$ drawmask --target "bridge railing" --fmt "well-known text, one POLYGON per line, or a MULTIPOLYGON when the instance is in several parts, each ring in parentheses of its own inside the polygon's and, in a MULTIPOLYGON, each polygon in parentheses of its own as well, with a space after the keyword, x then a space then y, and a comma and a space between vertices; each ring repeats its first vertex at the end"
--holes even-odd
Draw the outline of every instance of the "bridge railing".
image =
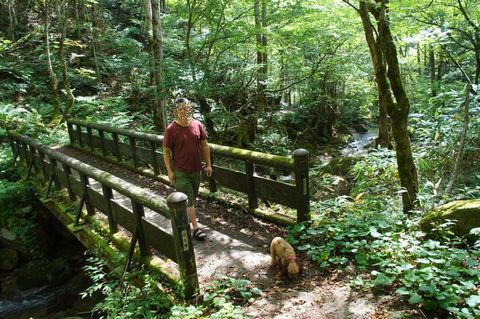
MULTIPOLYGON (((209 143, 212 157, 213 169, 212 178, 207 179, 210 192, 217 192, 217 185, 243 193, 248 196, 248 207, 252 210, 258 208, 258 198, 297 209, 297 221, 310 221, 308 159, 308 151, 301 149, 294 151, 291 158, 209 143), (255 172, 255 165, 292 172, 295 176, 295 185, 259 176, 255 172), (216 164, 216 158, 223 158, 244 161, 245 171, 239 171, 216 164)), ((114 156, 117 162, 131 162, 127 164, 135 169, 148 168, 153 175, 159 176, 162 169, 166 172, 161 149, 164 136, 144 133, 132 130, 117 128, 103 124, 93 123, 72 119, 67 122, 68 130, 71 144, 82 149, 99 152, 105 156, 114 156)))
POLYGON ((185 296, 190 299, 199 291, 198 279, 192 242, 186 208, 186 195, 182 193, 173 193, 165 200, 153 195, 148 191, 103 171, 47 147, 29 138, 9 131, 12 150, 15 156, 15 161, 19 157, 24 160, 28 168, 28 179, 34 170, 48 184, 46 197, 48 196, 54 183, 58 189, 66 189, 71 200, 80 199, 75 215, 75 224, 78 224, 84 204, 89 215, 95 214, 95 209, 107 215, 111 234, 117 232, 120 226, 132 233, 128 257, 129 264, 138 241, 140 254, 144 257, 149 256, 149 247, 153 248, 178 264, 181 279, 185 288, 185 296), (172 228, 171 234, 145 217, 145 207, 171 220, 172 228), (122 201, 126 198, 130 199, 131 209, 116 201, 116 192, 123 194, 122 201))

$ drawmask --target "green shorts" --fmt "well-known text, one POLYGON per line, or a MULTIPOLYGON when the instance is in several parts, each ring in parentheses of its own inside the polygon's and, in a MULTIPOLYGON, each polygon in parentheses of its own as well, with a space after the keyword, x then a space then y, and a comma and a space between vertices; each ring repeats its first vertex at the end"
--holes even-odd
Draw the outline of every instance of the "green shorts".
POLYGON ((200 172, 195 172, 191 173, 179 170, 174 170, 175 177, 175 181, 174 186, 177 191, 182 192, 186 194, 188 198, 188 202, 187 207, 193 207, 195 199, 198 195, 200 183, 200 172))

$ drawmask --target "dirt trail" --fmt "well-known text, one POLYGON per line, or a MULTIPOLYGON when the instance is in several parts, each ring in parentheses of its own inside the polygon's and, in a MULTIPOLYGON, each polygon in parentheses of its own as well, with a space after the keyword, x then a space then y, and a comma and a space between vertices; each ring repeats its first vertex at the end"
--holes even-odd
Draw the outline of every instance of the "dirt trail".
MULTIPOLYGON (((303 319, 380 318, 395 318, 394 314, 387 311, 393 301, 385 297, 379 299, 370 294, 362 295, 352 290, 348 285, 349 279, 341 273, 325 275, 321 273, 313 262, 307 256, 300 254, 299 257, 305 267, 296 281, 281 277, 277 270, 270 267, 269 246, 272 239, 277 236, 284 236, 286 231, 283 227, 259 220, 246 212, 220 203, 200 198, 197 203, 199 223, 207 229, 208 237, 204 242, 195 241, 194 246, 200 285, 202 289, 219 274, 250 280, 254 286, 262 290, 262 295, 243 307, 246 314, 254 318, 303 319)), ((167 186, 150 178, 128 171, 117 166, 71 148, 65 148, 60 150, 65 154, 76 158, 88 164, 109 172, 121 178, 165 197, 173 191, 167 186)))

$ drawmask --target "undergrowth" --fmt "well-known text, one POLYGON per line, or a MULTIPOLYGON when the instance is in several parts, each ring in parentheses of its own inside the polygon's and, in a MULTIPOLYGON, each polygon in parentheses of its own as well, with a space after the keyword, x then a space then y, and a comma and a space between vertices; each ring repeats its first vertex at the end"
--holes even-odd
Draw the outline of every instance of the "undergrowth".
POLYGON ((36 219, 29 216, 31 208, 28 203, 31 202, 32 190, 30 185, 20 181, 15 181, 18 177, 11 166, 12 164, 11 152, 5 147, 0 147, 0 227, 4 232, 4 236, 16 238, 20 241, 27 250, 30 256, 38 257, 42 257, 38 249, 38 244, 31 235, 31 232, 37 225, 36 219))
POLYGON ((159 279, 143 271, 136 271, 129 273, 122 279, 107 270, 105 261, 95 257, 87 259, 88 265, 83 268, 93 283, 81 294, 83 298, 90 297, 100 297, 101 301, 96 304, 92 311, 101 318, 158 318, 181 319, 207 318, 214 319, 244 319, 248 318, 243 312, 240 306, 249 302, 263 293, 257 288, 253 287, 252 283, 247 280, 221 276, 211 282, 205 289, 203 299, 194 304, 187 304, 173 299, 172 295, 159 288, 159 279))
MULTIPOLYGON (((356 178, 351 196, 343 196, 311 204, 316 212, 311 227, 300 225, 295 226, 289 236, 289 240, 297 246, 299 250, 304 251, 324 270, 343 269, 351 275, 351 285, 358 289, 369 289, 379 293, 395 294, 412 305, 419 305, 425 313, 433 317, 476 318, 480 317, 480 292, 479 288, 480 268, 480 240, 473 245, 451 233, 448 227, 454 220, 438 226, 429 237, 419 229, 418 222, 423 212, 418 211, 408 215, 403 214, 399 197, 402 190, 398 187, 398 176, 395 166, 393 151, 379 151, 371 154, 362 161, 358 162, 352 171, 356 178)), ((432 200, 439 200, 431 194, 432 188, 424 187, 419 195, 427 206, 433 206, 432 200)), ((478 237, 479 229, 472 229, 472 235, 478 237)))

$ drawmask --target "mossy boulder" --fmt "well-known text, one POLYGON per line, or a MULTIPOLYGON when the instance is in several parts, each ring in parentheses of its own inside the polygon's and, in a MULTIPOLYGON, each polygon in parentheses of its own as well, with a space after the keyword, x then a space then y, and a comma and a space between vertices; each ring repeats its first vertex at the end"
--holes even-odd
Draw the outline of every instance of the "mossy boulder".
POLYGON ((475 199, 471 200, 464 200, 454 201, 437 207, 428 213, 421 219, 420 224, 421 229, 428 233, 437 225, 443 223, 447 220, 456 220, 455 224, 451 226, 451 230, 458 236, 463 236, 468 235, 471 229, 480 227, 480 199, 475 199))

